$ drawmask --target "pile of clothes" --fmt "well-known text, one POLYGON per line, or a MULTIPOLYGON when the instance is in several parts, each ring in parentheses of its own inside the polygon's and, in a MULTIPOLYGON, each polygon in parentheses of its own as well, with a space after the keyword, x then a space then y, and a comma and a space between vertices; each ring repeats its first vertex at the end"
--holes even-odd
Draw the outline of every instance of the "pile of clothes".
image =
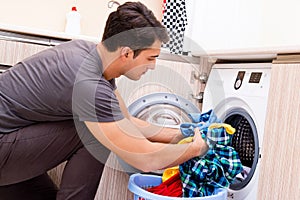
POLYGON ((243 167, 237 152, 230 145, 232 135, 236 130, 229 125, 222 123, 216 116, 212 110, 202 114, 189 114, 189 116, 192 120, 192 123, 183 123, 180 127, 181 131, 184 136, 192 138, 195 128, 199 128, 202 138, 205 139, 210 148, 207 153, 203 156, 196 157, 183 163, 177 168, 172 168, 173 172, 172 176, 160 185, 148 189, 148 191, 165 196, 188 197, 201 197, 213 195, 217 188, 226 188, 232 183, 237 175, 243 171, 243 167))

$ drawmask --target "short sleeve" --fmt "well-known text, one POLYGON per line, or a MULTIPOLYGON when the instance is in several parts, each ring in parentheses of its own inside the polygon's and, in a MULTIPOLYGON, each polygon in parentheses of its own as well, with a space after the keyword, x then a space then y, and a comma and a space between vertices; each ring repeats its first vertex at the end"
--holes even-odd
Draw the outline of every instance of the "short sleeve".
POLYGON ((115 85, 108 81, 103 78, 99 80, 95 80, 93 79, 81 81, 74 86, 73 97, 73 109, 74 117, 78 118, 81 121, 106 122, 117 121, 123 119, 124 117, 119 106, 119 103, 114 93, 115 85))

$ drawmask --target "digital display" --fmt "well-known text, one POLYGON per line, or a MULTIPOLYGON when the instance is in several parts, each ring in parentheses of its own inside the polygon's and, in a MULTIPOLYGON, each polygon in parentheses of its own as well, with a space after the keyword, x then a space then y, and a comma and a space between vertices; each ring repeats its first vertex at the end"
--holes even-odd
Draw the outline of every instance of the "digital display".
POLYGON ((250 76, 249 83, 259 83, 262 76, 262 72, 252 72, 250 76))

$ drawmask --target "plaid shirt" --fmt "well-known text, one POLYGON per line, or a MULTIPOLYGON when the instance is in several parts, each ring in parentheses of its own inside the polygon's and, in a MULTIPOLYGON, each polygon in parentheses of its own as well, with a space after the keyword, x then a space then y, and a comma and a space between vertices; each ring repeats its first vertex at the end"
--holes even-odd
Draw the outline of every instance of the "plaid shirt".
POLYGON ((213 195, 216 188, 225 187, 229 187, 229 184, 232 183, 235 178, 243 169, 241 162, 237 153, 230 145, 231 135, 227 134, 225 129, 223 127, 211 129, 209 129, 210 124, 215 123, 219 123, 221 122, 216 116, 212 110, 211 110, 206 113, 200 114, 190 114, 193 123, 187 123, 181 124, 181 131, 184 136, 190 136, 194 134, 194 128, 199 127, 202 137, 206 140, 210 147, 210 148, 204 157, 196 157, 184 163, 179 166, 180 173, 183 186, 183 197, 200 197, 213 195))

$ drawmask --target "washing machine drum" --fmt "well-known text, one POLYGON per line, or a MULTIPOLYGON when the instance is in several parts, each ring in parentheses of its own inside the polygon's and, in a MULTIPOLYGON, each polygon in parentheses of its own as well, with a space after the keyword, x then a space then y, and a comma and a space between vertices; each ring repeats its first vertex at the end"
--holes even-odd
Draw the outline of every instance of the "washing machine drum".
POLYGON ((229 186, 234 190, 239 190, 245 187, 250 181, 255 171, 258 162, 259 154, 259 147, 257 130, 253 120, 249 114, 245 110, 241 109, 237 109, 228 113, 225 118, 224 122, 230 125, 236 129, 236 131, 233 136, 231 142, 231 146, 237 151, 243 166, 247 168, 248 172, 243 175, 245 176, 241 178, 237 177, 235 182, 229 186))
POLYGON ((153 93, 148 95, 147 95, 140 98, 131 104, 128 108, 131 115, 143 120, 157 125, 169 127, 174 128, 179 128, 180 124, 184 122, 191 122, 191 120, 188 116, 189 113, 199 113, 200 111, 192 102, 180 96, 174 94, 168 93, 153 93))

